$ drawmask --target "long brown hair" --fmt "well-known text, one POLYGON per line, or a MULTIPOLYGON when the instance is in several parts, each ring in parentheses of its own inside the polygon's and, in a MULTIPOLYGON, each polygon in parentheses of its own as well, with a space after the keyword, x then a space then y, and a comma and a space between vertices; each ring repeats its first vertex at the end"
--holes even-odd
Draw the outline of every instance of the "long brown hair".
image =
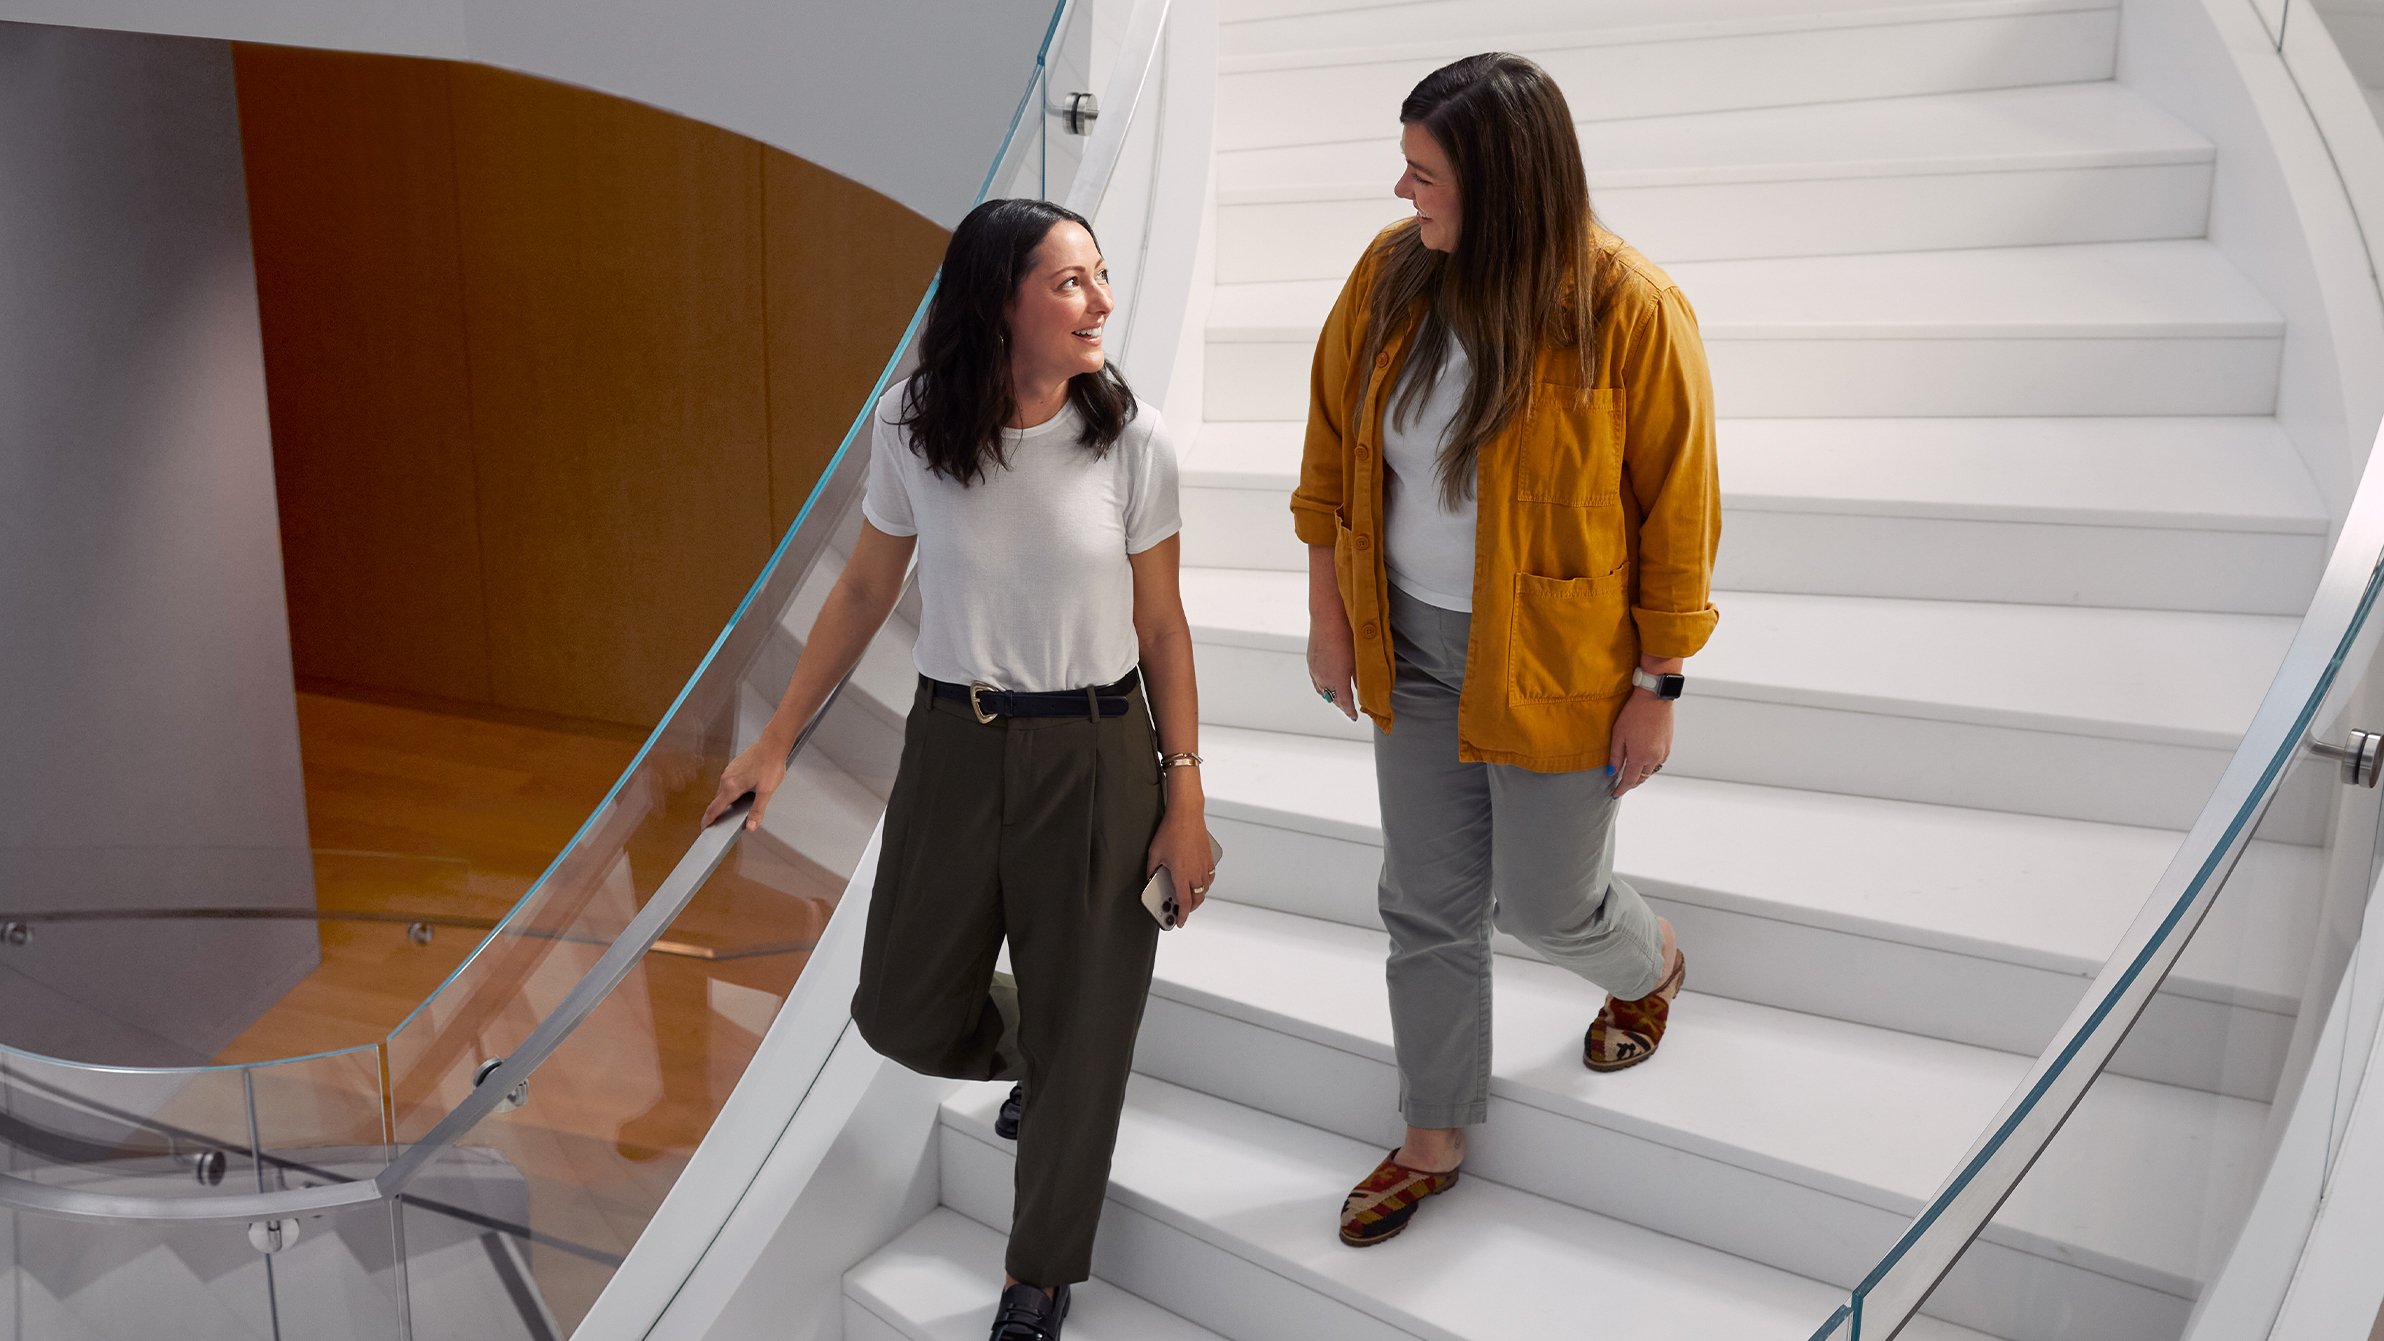
POLYGON ((1595 319, 1611 284, 1609 257, 1598 248, 1581 153, 1568 105, 1553 79, 1533 61, 1510 53, 1484 53, 1443 66, 1418 83, 1400 107, 1401 124, 1421 124, 1451 161, 1460 204, 1455 250, 1444 254, 1426 248, 1413 219, 1390 231, 1378 246, 1361 376, 1372 379, 1375 360, 1398 329, 1417 324, 1407 364, 1416 369, 1391 409, 1402 427, 1430 396, 1453 337, 1471 363, 1471 378, 1439 460, 1441 497, 1453 511, 1473 492, 1478 452, 1531 408, 1542 346, 1569 348, 1579 358, 1583 395, 1593 379, 1595 319))

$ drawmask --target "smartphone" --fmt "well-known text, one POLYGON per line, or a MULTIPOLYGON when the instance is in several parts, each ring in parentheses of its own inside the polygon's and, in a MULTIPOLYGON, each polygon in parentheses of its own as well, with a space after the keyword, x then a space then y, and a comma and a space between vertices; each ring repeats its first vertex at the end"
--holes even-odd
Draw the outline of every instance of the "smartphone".
MULTIPOLYGON (((1164 865, 1152 874, 1142 893, 1142 902, 1163 930, 1174 930, 1181 922, 1181 908, 1170 871, 1164 865)), ((1212 864, 1221 864, 1223 846, 1211 835, 1212 864)))

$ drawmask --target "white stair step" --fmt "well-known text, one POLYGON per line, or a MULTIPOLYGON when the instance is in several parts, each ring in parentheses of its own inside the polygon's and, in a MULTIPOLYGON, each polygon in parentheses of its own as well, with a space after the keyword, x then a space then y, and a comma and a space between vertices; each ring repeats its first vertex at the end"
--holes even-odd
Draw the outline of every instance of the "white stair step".
MULTIPOLYGON (((2189 828, 2235 747, 2298 624, 2291 617, 1748 592, 1716 592, 1721 624, 1690 667, 1692 691, 1678 706, 1679 736, 1668 767, 1680 775, 2177 829, 2189 828)), ((1186 570, 1183 595, 1197 645, 1204 722, 1365 740, 1368 725, 1348 722, 1317 702, 1304 669, 1307 621, 1303 575, 1269 570, 1186 570)), ((2289 798, 2269 817, 2269 835, 2314 842, 2316 810, 2289 798)))
POLYGON ((1494 35, 1517 37, 1619 32, 1637 35, 1652 27, 1696 25, 1706 32, 1939 18, 1951 11, 2025 13, 2113 7, 2104 0, 1949 5, 1943 0, 1799 0, 1788 6, 1773 0, 1672 0, 1653 12, 1642 0, 1220 0, 1220 59, 1246 64, 1359 47, 1438 41, 1460 44, 1494 35))
MULTIPOLYGON (((1664 262, 2199 237, 2206 224, 2213 150, 2205 138, 2116 83, 2103 82, 1585 123, 1579 129, 1594 204, 1606 225, 1664 262)), ((1217 278, 1226 283, 1342 277, 1376 231, 1411 212, 1390 190, 1403 168, 1394 124, 1363 140, 1219 154, 1217 278)))
POLYGON ((1221 24, 1217 148, 1344 141, 1378 135, 1416 82, 1448 61, 1483 50, 1512 49, 1539 61, 1558 80, 1576 117, 1592 120, 2102 80, 2114 70, 2118 7, 2098 0, 1973 0, 1967 3, 1879 0, 1809 0, 1792 10, 1738 0, 1650 7, 1621 0, 1576 4, 1480 4, 1472 0, 1439 2, 1221 24))
MULTIPOLYGON (((2210 244, 2198 241, 2145 242, 1709 262, 1664 267, 1697 309, 1706 341, 1795 338, 1944 340, 1989 336, 2005 339, 2277 337, 2283 321, 2272 305, 2210 244)), ((1210 312, 1208 335, 1212 342, 1281 341, 1297 337, 1311 346, 1343 283, 1338 276, 1318 281, 1220 285, 1210 312)))
MULTIPOLYGON (((1718 431, 1726 531, 1716 581, 1735 589, 2298 615, 2324 561, 2326 510, 2289 440, 2271 418, 1725 420, 1718 431)), ((1306 551, 1293 534, 1286 501, 1297 479, 1304 423, 1277 421, 1207 425, 1184 470, 1185 563, 1196 566, 1306 571, 1306 551)))
MULTIPOLYGON (((1131 1082, 1096 1259, 1097 1273, 1237 1341, 1405 1341, 1493 1341, 1574 1334, 1591 1318, 1603 1335, 1692 1337, 1713 1341, 1804 1341, 1843 1299, 1838 1289, 1476 1177, 1443 1194, 1399 1239, 1360 1252, 1338 1243, 1335 1215, 1348 1188, 1382 1157, 1383 1146, 1349 1139, 1139 1075, 1131 1082)), ((966 1088, 945 1105, 942 1146, 945 1202, 989 1223, 1007 1223, 1013 1154, 989 1129, 1004 1086, 966 1088)), ((1979 1334, 1922 1318, 1905 1335, 1924 1341, 1975 1341, 1979 1334)))
MULTIPOLYGON (((1735 417, 1871 417, 2267 414, 2272 408, 2283 321, 2257 290, 2206 241, 2159 241, 2102 244, 1691 263, 1667 268, 1698 311, 1720 412, 1735 417)), ((1304 419, 1314 341, 1340 284, 1339 280, 1218 285, 1208 325, 1206 415, 1211 420, 1304 419)))
MULTIPOLYGON (((1666 772, 1626 801, 1615 867, 1696 948, 1700 991, 2026 1055, 2039 1051, 2073 1007, 2183 839, 2177 832, 1681 778, 1666 772)), ((2255 840, 2205 925, 2112 1065, 2119 1074, 2266 1100, 2290 1039, 2323 865, 2317 848, 2255 840)), ((1379 931, 1376 895, 1381 840, 1371 750, 1363 745, 1269 732, 1208 728, 1204 733, 1210 824, 1227 848, 1217 898, 1379 931)), ((1502 952, 1529 955, 1520 944, 1499 936, 1502 952)))
MULTIPOLYGON (((938 1208, 845 1275, 844 1337, 849 1341, 983 1341, 1001 1291, 1006 1236, 947 1208, 938 1208)), ((1075 1285, 1063 1334, 1073 1341, 1223 1341, 1218 1336, 1105 1281, 1094 1279, 1075 1285)))
MULTIPOLYGON (((1857 1281, 1926 1201, 2024 1073, 2028 1058, 1684 992, 1659 1057, 1624 1074, 1600 1076, 1579 1065, 1580 1038, 1604 993, 1550 965, 1504 958, 1497 963, 1491 1120, 1473 1131, 1468 1161, 1479 1175, 1825 1281, 1857 1281)), ((1229 904, 1164 941, 1137 1062, 1143 1073, 1358 1139, 1397 1139, 1397 1088, 1379 934, 1229 904)), ((2139 1164, 2138 1172, 2194 1167, 2221 1183, 2251 1167, 2266 1105, 2111 1077, 1986 1236, 2040 1272, 2083 1269, 2056 1288, 2040 1274, 2035 1289, 2087 1304, 2069 1334, 2158 1337, 2179 1323, 2205 1266, 2199 1203, 2211 1187, 2153 1176, 2138 1185, 2103 1182, 2114 1159, 2139 1164), (2113 1203, 2113 1186, 2142 1187, 2113 1203)), ((1939 1314, 2011 1335, 2049 1335, 2021 1313, 1963 1313, 1940 1305, 1939 1314)), ((2026 1294, 1997 1284, 1990 1266, 1970 1292, 2026 1294)))

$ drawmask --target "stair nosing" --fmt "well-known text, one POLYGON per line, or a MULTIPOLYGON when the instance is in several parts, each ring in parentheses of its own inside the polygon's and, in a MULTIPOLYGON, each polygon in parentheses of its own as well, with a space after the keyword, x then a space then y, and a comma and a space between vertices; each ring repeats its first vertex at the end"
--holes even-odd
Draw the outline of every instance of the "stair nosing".
POLYGON ((1605 47, 1647 45, 1778 34, 1905 26, 1971 20, 2117 11, 2114 0, 1943 0, 1939 3, 1882 7, 1820 14, 1753 16, 1640 26, 1626 29, 1557 29, 1511 32, 1480 38, 1450 38, 1220 55, 1216 69, 1221 82, 1233 76, 1449 58, 1475 50, 1504 49, 1527 54, 1605 47))
MULTIPOLYGON (((1637 869, 1638 861, 1626 854, 1620 872, 1653 896, 1695 907, 1890 945, 2078 978, 2081 991, 2107 959, 2107 953, 1987 938, 1977 933, 1824 906, 1777 895, 1756 893, 1654 868, 1637 869)), ((1287 834, 1381 848, 1380 821, 1366 822, 1244 797, 1229 773, 1218 778, 1208 799, 1209 812, 1218 819, 1287 834)), ((2161 986, 2165 994, 2229 1008, 2289 1016, 2299 1011, 2299 998, 2245 982, 2208 976, 2183 966, 2161 986)), ((1238 735, 1282 737, 1283 733, 1211 726, 1210 753, 1229 761, 1239 749, 1238 735)), ((1701 777, 1694 785, 1756 795, 1777 792, 1806 797, 1818 793, 1701 777)), ((2301 845, 2254 838, 2253 846, 2272 853, 2272 861, 2290 861, 2301 845)), ((2182 845, 2185 832, 2071 820, 2113 830, 2157 833, 2182 845)), ((1929 804, 1928 810, 2009 819, 2003 812, 1929 804)), ((1357 742, 1316 736, 1326 748, 1366 749, 1357 742)), ((1871 798, 1849 798, 1860 804, 1924 805, 1871 798)), ((1237 903, 1228 889, 1217 897, 1237 903)))

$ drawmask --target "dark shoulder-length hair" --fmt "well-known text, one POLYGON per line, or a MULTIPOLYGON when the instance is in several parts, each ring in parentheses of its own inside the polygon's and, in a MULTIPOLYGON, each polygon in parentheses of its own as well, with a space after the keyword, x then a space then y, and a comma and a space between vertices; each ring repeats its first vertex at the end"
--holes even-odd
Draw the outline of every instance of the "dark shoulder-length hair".
MULTIPOLYGON (((1007 309, 1032 269, 1040 246, 1055 225, 1069 221, 1092 231, 1088 219, 1042 199, 999 199, 983 202, 964 218, 950 238, 920 340, 920 365, 905 384, 900 423, 908 432, 910 444, 934 472, 968 486, 1007 465, 1002 429, 1015 415, 1007 309)), ((1112 363, 1069 379, 1068 396, 1083 420, 1078 442, 1099 457, 1105 455, 1137 413, 1135 397, 1112 363)))
POLYGON ((1615 278, 1593 218, 1582 158, 1569 106, 1545 70, 1523 56, 1493 52, 1468 57, 1434 71, 1417 85, 1400 107, 1401 123, 1422 125, 1452 163, 1459 200, 1459 238, 1450 254, 1428 250, 1413 219, 1388 232, 1373 252, 1379 270, 1371 290, 1362 375, 1370 379, 1376 357, 1396 333, 1413 323, 1416 334, 1405 366, 1416 369, 1393 404, 1398 424, 1405 425, 1431 394, 1452 338, 1464 348, 1472 376, 1441 454, 1438 471, 1442 497, 1453 510, 1472 493, 1479 451, 1530 410, 1542 348, 1568 349, 1578 360, 1582 395, 1592 382, 1596 319, 1615 278))

